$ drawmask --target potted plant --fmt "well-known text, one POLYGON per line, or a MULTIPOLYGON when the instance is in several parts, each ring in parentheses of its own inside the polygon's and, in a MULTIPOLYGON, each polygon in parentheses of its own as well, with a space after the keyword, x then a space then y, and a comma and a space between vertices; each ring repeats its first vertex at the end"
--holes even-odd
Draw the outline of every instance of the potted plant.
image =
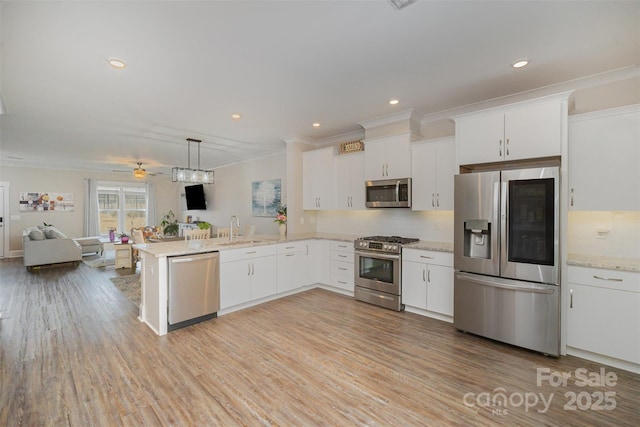
POLYGON ((198 222, 198 228, 201 229, 210 229, 211 225, 211 224, 205 221, 202 221, 198 222))
POLYGON ((178 234, 179 227, 177 219, 176 220, 175 215, 171 210, 161 218, 161 226, 163 230, 163 234, 166 236, 174 236, 178 234))
POLYGON ((124 232, 120 234, 120 237, 121 243, 125 244, 129 242, 129 235, 124 232))
POLYGON ((279 207, 276 212, 277 212, 276 219, 275 217, 274 222, 277 222, 279 225, 279 232, 281 236, 285 236, 287 228, 286 224, 287 220, 287 209, 286 205, 279 207))

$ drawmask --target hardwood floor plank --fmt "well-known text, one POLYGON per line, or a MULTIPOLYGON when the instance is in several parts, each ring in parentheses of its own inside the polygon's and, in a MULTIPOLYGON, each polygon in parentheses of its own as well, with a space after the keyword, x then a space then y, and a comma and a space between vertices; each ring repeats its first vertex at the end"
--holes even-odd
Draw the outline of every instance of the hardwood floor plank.
POLYGON ((232 426, 341 426, 345 425, 398 426, 447 425, 474 426, 563 426, 567 425, 636 426, 640 418, 640 376, 573 357, 552 358, 457 331, 449 324, 410 313, 389 311, 320 289, 310 290, 158 336, 137 320, 138 309, 108 280, 119 273, 110 268, 93 269, 85 265, 44 268, 28 274, 19 260, 0 260, 0 425, 15 426, 21 425, 232 426), (615 393, 615 410, 565 409, 571 394, 594 400, 604 392, 615 393), (577 368, 594 374, 603 368, 619 377, 614 386, 579 386, 574 379, 577 368), (572 373, 574 377, 564 385, 538 384, 538 369, 572 373), (538 404, 526 408, 517 398, 552 398, 548 408, 538 404), (487 406, 482 403, 502 393, 515 400, 503 406, 487 406))

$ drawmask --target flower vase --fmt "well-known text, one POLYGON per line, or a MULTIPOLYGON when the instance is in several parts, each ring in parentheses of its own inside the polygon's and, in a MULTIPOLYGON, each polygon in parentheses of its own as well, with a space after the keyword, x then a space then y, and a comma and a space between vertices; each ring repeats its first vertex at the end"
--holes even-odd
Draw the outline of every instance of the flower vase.
POLYGON ((287 227, 286 223, 283 223, 279 224, 279 232, 281 236, 285 236, 286 235, 287 227))
POLYGON ((113 242, 115 239, 115 234, 113 230, 110 230, 109 233, 109 238, 110 242, 113 242))

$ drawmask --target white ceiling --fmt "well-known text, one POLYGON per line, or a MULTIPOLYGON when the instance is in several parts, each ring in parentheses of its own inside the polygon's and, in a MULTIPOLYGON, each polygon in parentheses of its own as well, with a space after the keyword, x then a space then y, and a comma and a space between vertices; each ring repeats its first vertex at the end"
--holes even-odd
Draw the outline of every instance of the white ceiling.
MULTIPOLYGON (((640 38, 640 1, 420 1, 398 11, 386 0, 350 1, 314 0, 298 1, 255 0, 251 1, 117 1, 56 2, 0 1, 0 85, 9 114, 0 115, 0 163, 6 165, 34 165, 93 170, 133 169, 138 160, 149 170, 169 172, 172 166, 187 166, 186 137, 202 139, 201 167, 211 168, 284 149, 283 138, 298 136, 318 141, 362 129, 358 122, 412 108, 427 114, 617 69, 639 66, 640 38), (110 67, 105 60, 113 56, 125 59, 129 66, 121 72, 110 67), (531 58, 531 65, 516 71, 508 65, 520 58, 531 58), (243 114, 240 122, 230 119, 234 111, 243 114), (388 99, 398 97, 400 105, 389 106, 388 99)), ((191 166, 197 163, 193 148, 191 166)))

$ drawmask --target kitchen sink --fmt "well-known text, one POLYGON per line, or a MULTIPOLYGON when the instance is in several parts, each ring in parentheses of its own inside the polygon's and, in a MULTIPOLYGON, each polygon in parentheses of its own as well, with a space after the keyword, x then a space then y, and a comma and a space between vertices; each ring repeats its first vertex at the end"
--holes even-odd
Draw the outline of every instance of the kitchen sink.
POLYGON ((243 237, 243 239, 231 241, 232 242, 225 242, 217 243, 217 245, 222 246, 236 246, 243 245, 252 246, 256 243, 260 243, 265 241, 264 240, 256 239, 251 239, 245 240, 243 237))

